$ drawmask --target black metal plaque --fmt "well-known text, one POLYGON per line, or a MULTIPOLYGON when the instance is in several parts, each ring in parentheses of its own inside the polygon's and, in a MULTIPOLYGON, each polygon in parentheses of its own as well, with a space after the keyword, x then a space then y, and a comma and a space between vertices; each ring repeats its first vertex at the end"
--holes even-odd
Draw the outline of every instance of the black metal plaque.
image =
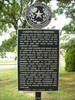
POLYGON ((53 91, 58 90, 58 84, 59 68, 59 31, 57 30, 41 30, 25 29, 20 29, 22 30, 18 30, 18 89, 24 91, 53 91))

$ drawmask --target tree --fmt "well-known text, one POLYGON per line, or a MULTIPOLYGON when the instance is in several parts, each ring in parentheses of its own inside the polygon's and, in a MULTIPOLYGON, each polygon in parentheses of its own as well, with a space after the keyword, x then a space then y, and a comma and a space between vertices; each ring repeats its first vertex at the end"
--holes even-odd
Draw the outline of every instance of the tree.
POLYGON ((14 27, 17 31, 18 25, 18 21, 20 14, 20 5, 17 1, 16 3, 16 0, 10 0, 12 1, 6 0, 1 0, 0 3, 0 23, 1 21, 0 26, 0 31, 3 32, 1 31, 6 31, 8 26, 9 28, 13 26, 14 26, 14 27))
POLYGON ((0 33, 2 34, 3 31, 7 32, 8 28, 14 27, 15 31, 16 29, 16 34, 13 35, 14 36, 9 36, 11 37, 7 40, 5 40, 3 41, 1 46, 0 47, 0 52, 13 52, 16 47, 17 41, 17 36, 15 35, 17 35, 17 31, 19 27, 29 27, 28 24, 25 23, 27 23, 25 17, 26 4, 26 0, 0 0, 0 33), (19 20, 21 24, 21 26, 19 26, 19 25, 19 20))
POLYGON ((65 14, 66 18, 69 18, 71 20, 69 24, 64 26, 62 30, 66 32, 64 33, 70 34, 74 34, 75 28, 75 0, 60 0, 58 3, 58 9, 56 11, 57 14, 63 14, 61 13, 65 14))
POLYGON ((67 34, 66 37, 64 35, 63 39, 66 40, 68 41, 64 43, 61 43, 61 48, 65 49, 66 50, 65 59, 66 64, 65 69, 68 71, 75 71, 75 35, 74 36, 74 38, 70 39, 69 37, 70 35, 69 34, 75 34, 75 2, 74 0, 64 0, 64 3, 63 0, 60 0, 63 1, 58 3, 59 8, 55 11, 59 14, 60 14, 64 13, 68 19, 69 17, 70 19, 70 23, 66 25, 62 28, 62 34, 64 31, 64 34, 67 34), (67 2, 68 1, 70 2, 67 2))
POLYGON ((65 68, 68 72, 75 71, 75 47, 73 46, 74 47, 70 48, 66 51, 65 60, 66 61, 65 68))
POLYGON ((17 44, 17 37, 14 33, 13 31, 10 35, 10 38, 7 40, 5 40, 3 41, 1 46, 0 47, 0 52, 13 52, 14 51, 17 44))

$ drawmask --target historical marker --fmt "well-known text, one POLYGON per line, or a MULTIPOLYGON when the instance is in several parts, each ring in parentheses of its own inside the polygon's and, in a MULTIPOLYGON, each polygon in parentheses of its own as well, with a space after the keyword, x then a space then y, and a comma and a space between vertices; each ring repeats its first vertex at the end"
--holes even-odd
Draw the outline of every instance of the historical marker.
POLYGON ((50 91, 54 90, 52 91, 58 90, 58 84, 59 68, 59 31, 57 30, 40 30, 26 29, 22 29, 18 31, 18 89, 24 91, 50 91))

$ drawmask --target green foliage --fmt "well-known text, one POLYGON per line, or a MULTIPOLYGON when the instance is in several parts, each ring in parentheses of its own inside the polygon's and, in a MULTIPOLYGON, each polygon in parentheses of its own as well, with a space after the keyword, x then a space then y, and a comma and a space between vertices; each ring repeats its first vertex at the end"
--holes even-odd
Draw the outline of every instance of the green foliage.
POLYGON ((75 71, 75 46, 71 47, 73 48, 70 48, 66 51, 65 60, 66 63, 65 70, 69 72, 74 71, 75 71))
POLYGON ((58 1, 65 4, 70 3, 71 3, 72 0, 56 0, 58 1))
POLYGON ((1 58, 5 58, 6 57, 6 53, 4 52, 0 52, 0 56, 1 58))
POLYGON ((64 43, 61 43, 60 49, 61 48, 67 50, 73 47, 75 47, 75 38, 70 39, 68 42, 64 43))
POLYGON ((68 25, 65 25, 62 29, 64 32, 65 30, 65 33, 71 34, 75 34, 75 21, 71 21, 68 25))
POLYGON ((56 14, 60 15, 61 14, 65 14, 67 20, 68 17, 70 19, 70 23, 66 25, 65 23, 65 25, 62 29, 62 31, 65 31, 65 33, 70 34, 74 34, 75 32, 74 33, 75 29, 75 1, 73 0, 57 0, 60 2, 57 3, 58 7, 56 11, 56 14))
POLYGON ((12 27, 12 24, 16 30, 17 23, 15 26, 15 23, 19 16, 20 10, 20 6, 19 2, 18 2, 15 0, 10 0, 12 1, 8 0, 1 0, 0 3, 0 23, 1 21, 0 26, 1 32, 4 31, 8 30, 7 29, 8 26, 9 28, 12 27))
POLYGON ((0 52, 13 52, 15 49, 17 42, 17 37, 18 36, 14 35, 7 40, 5 40, 3 41, 1 46, 0 47, 0 52))

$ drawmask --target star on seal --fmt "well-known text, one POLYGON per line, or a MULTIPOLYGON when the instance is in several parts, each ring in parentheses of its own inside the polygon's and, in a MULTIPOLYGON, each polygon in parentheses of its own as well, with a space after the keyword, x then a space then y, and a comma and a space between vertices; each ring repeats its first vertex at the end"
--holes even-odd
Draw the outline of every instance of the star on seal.
POLYGON ((41 18, 43 16, 40 16, 44 13, 41 13, 39 10, 36 14, 38 19, 39 16, 41 18))

